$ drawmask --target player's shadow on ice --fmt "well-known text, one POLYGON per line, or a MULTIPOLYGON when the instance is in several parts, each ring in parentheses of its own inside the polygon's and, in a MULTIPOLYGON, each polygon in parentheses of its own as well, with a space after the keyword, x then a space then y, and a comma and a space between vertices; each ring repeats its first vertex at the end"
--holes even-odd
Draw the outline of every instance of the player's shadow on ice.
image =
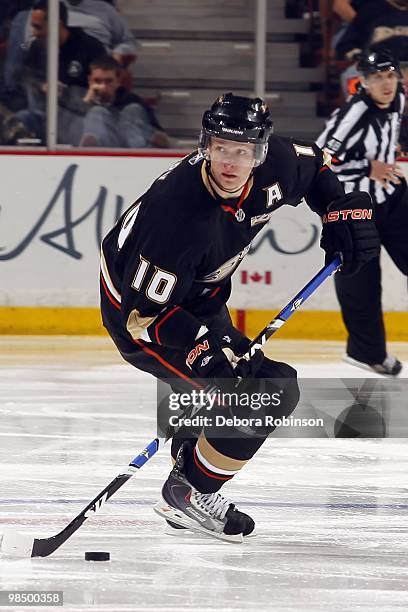
POLYGON ((357 403, 343 410, 337 418, 334 424, 334 438, 381 438, 386 437, 387 430, 385 421, 379 410, 374 408, 367 404, 357 403))

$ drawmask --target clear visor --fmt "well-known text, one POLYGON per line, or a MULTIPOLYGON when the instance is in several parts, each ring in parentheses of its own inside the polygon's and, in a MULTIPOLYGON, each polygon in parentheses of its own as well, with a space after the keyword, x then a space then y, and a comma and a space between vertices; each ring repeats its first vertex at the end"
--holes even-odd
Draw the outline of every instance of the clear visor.
POLYGON ((240 166, 249 168, 257 166, 263 163, 266 156, 268 145, 264 144, 243 143, 237 141, 222 139, 202 133, 200 137, 199 152, 209 161, 227 164, 234 166, 240 166))

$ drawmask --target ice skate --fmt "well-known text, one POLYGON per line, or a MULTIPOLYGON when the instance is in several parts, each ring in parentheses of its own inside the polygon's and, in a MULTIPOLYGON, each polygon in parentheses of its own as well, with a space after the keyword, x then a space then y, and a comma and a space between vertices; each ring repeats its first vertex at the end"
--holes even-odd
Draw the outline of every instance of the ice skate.
MULTIPOLYGON (((190 528, 185 527, 172 522, 166 519, 166 526, 164 532, 167 535, 174 536, 178 538, 190 538, 201 534, 201 533, 190 528)), ((255 537, 257 534, 255 530, 245 536, 244 534, 244 539, 255 537)))
POLYGON ((384 361, 380 364, 368 364, 364 362, 357 360, 346 354, 343 358, 344 361, 350 364, 363 369, 370 370, 382 375, 387 376, 398 376, 402 369, 402 364, 396 357, 391 355, 387 355, 384 361))
POLYGON ((172 522, 173 521, 166 520, 166 527, 164 532, 166 535, 175 536, 179 538, 191 537, 195 533, 196 536, 198 532, 193 532, 192 530, 185 527, 172 522))
POLYGON ((181 532, 185 531, 176 527, 183 528, 228 541, 242 543, 245 537, 253 534, 255 525, 252 518, 236 509, 233 503, 227 500, 219 492, 205 494, 198 491, 189 483, 183 471, 184 463, 184 454, 186 450, 186 443, 179 451, 176 463, 162 489, 162 498, 154 508, 155 512, 167 520, 166 533, 177 535, 176 530, 181 532))

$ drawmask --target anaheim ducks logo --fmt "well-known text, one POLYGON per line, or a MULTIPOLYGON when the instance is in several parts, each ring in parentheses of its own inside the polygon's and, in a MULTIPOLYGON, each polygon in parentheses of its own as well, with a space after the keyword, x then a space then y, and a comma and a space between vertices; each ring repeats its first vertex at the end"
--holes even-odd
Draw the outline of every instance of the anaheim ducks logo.
POLYGON ((200 282, 209 283, 213 283, 217 282, 226 278, 232 274, 249 251, 251 244, 249 244, 239 253, 232 258, 227 261, 223 264, 216 270, 212 272, 197 280, 200 282))

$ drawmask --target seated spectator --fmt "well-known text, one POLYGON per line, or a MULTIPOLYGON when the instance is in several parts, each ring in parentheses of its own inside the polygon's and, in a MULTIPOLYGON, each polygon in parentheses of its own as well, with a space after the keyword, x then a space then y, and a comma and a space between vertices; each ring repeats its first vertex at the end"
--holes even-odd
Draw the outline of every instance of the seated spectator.
MULTIPOLYGON (((72 85, 87 87, 87 79, 91 62, 98 57, 106 56, 106 51, 102 44, 95 38, 85 33, 81 28, 73 27, 68 27, 68 19, 67 10, 64 4, 60 1, 59 46, 59 81, 67 86, 72 85)), ((31 18, 31 23, 34 39, 30 46, 25 64, 31 71, 37 73, 38 77, 44 82, 47 69, 47 48, 48 36, 47 17, 48 11, 47 0, 34 0, 31 18)))
POLYGON ((124 20, 118 12, 108 3, 104 0, 64 0, 66 5, 69 10, 69 17, 68 22, 70 26, 76 26, 81 28, 90 35, 96 38, 103 43, 108 53, 112 55, 120 65, 125 67, 136 58, 136 42, 133 35, 129 30, 124 20))
POLYGON ((81 112, 85 115, 83 125, 83 134, 80 146, 97 147, 132 148, 155 147, 169 147, 169 139, 159 124, 151 108, 146 105, 140 97, 120 86, 120 65, 111 57, 107 57, 92 62, 89 77, 89 85, 86 95, 84 96, 81 109, 77 108, 77 112, 81 112))
MULTIPOLYGON (((60 45, 58 74, 59 82, 58 86, 59 108, 58 120, 59 136, 59 143, 64 144, 78 144, 78 138, 80 131, 79 122, 73 121, 70 103, 73 91, 87 87, 87 77, 91 62, 97 58, 106 56, 106 52, 102 43, 87 34, 79 28, 72 28, 67 26, 67 10, 64 4, 60 2, 59 47, 60 45)), ((18 118, 26 125, 27 129, 34 133, 43 140, 45 136, 46 114, 45 115, 47 85, 46 81, 47 67, 47 37, 48 33, 47 22, 47 0, 34 0, 31 15, 31 23, 34 39, 28 51, 24 68, 24 82, 27 90, 28 102, 28 109, 18 112, 18 118)))
POLYGON ((103 43, 107 51, 118 63, 121 67, 121 73, 120 77, 121 85, 131 91, 133 84, 133 77, 131 71, 127 68, 136 60, 136 42, 132 34, 129 30, 123 18, 114 7, 107 3, 106 0, 64 0, 69 10, 69 24, 73 26, 78 26, 82 28, 90 35, 95 37, 103 43))
MULTIPOLYGON (((125 69, 136 59, 136 42, 133 36, 129 31, 123 19, 108 0, 64 0, 66 6, 69 10, 67 23, 71 28, 78 26, 91 36, 101 41, 107 52, 112 54, 122 67, 121 83, 131 90, 133 80, 130 71, 125 69)), ((21 109, 21 95, 20 84, 26 55, 32 41, 33 34, 31 25, 32 17, 32 0, 21 0, 15 5, 22 9, 16 14, 16 10, 7 9, 14 18, 11 24, 7 54, 5 59, 4 72, 5 94, 2 98, 13 110, 21 109), (15 105, 14 100, 18 101, 15 105)), ((86 81, 83 86, 87 86, 86 81)))

